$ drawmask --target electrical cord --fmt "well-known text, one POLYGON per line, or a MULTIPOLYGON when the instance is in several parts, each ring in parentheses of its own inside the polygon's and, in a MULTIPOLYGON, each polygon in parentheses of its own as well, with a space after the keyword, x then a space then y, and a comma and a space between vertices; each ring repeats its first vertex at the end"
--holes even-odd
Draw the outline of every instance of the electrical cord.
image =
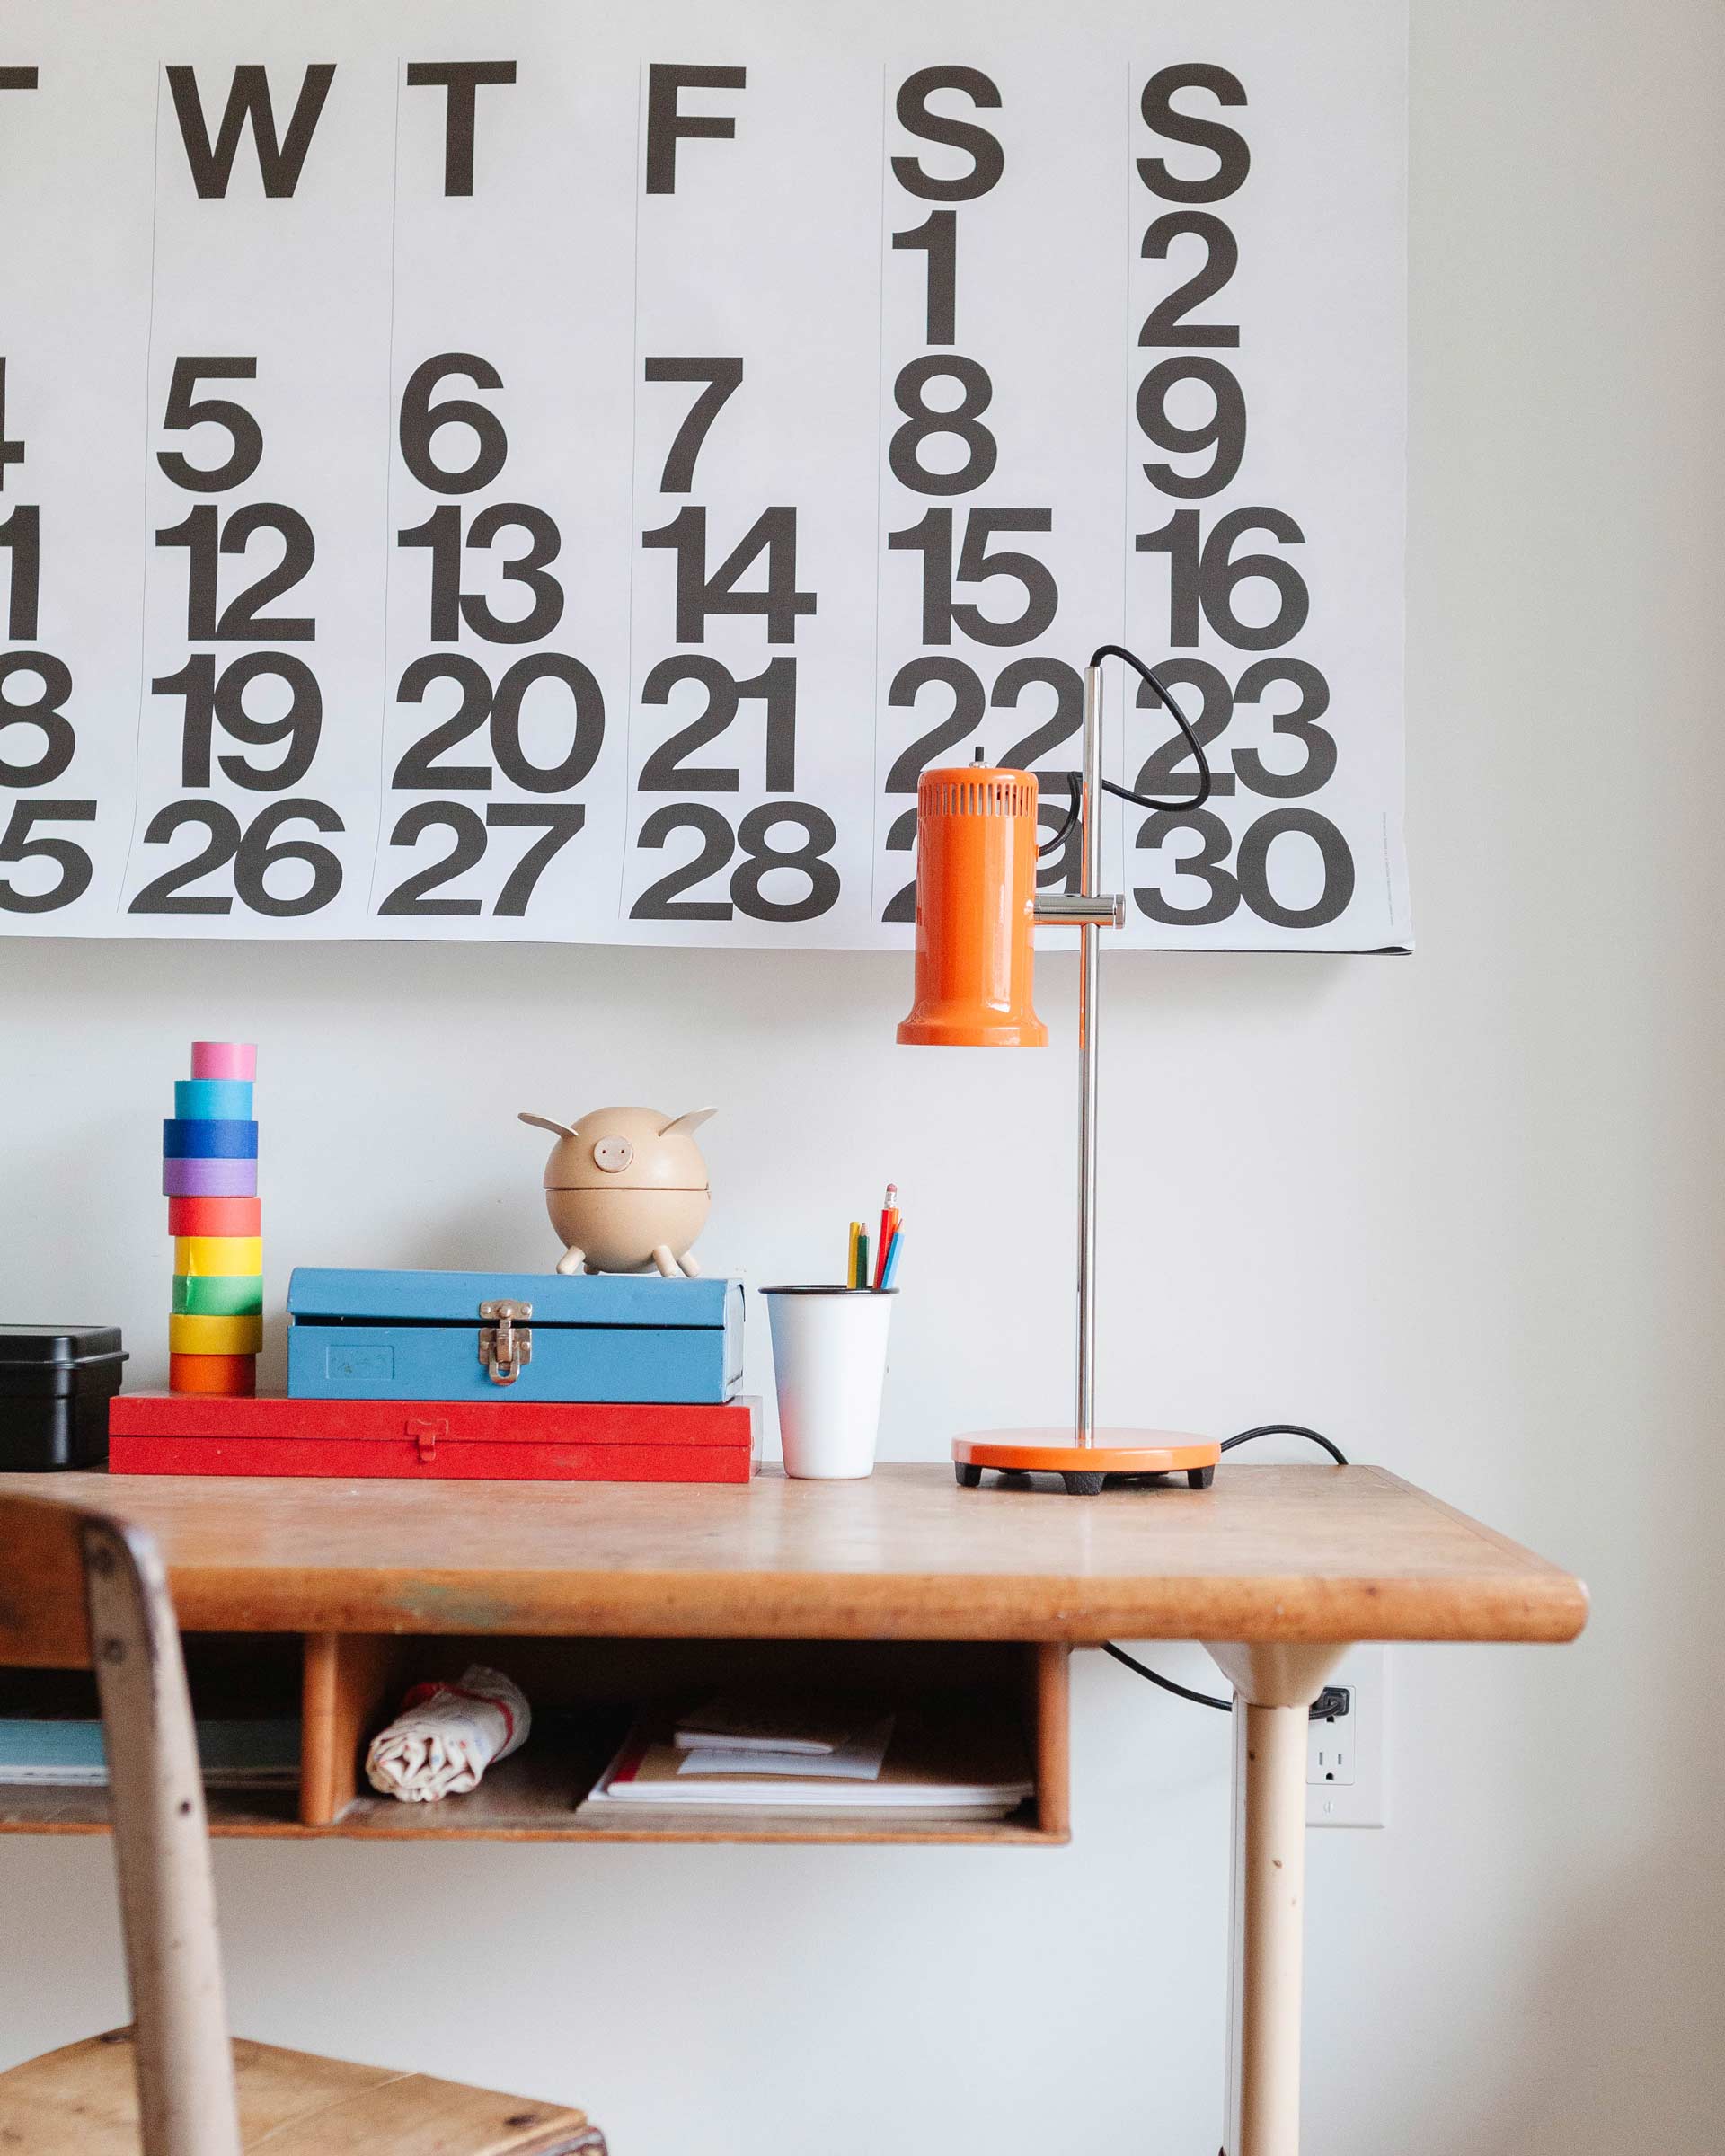
POLYGON ((1050 838, 1037 849, 1037 859, 1041 859, 1062 845, 1078 821, 1082 808, 1082 773, 1077 771, 1069 771, 1064 774, 1068 791, 1068 805, 1065 819, 1050 838))
MULTIPOLYGON (((1192 1690, 1156 1672, 1112 1642, 1101 1642, 1103 1651, 1118 1662, 1161 1689, 1189 1702, 1224 1712, 1233 1711, 1233 1700, 1192 1690)), ((1274 1423, 1251 1427, 1223 1441, 1219 1449, 1225 1453, 1246 1443, 1269 1436, 1290 1436, 1311 1441, 1323 1449, 1337 1465, 1349 1465, 1345 1454, 1331 1439, 1311 1427, 1287 1423, 1274 1423)))
POLYGON ((1319 1432, 1307 1427, 1284 1423, 1273 1423, 1250 1428, 1223 1441, 1219 1450, 1225 1452, 1245 1443, 1263 1436, 1285 1435, 1305 1439, 1322 1447, 1337 1465, 1347 1466, 1349 1462, 1346 1456, 1333 1442, 1319 1432))
POLYGON ((1102 1651, 1143 1678, 1168 1692, 1194 1704, 1227 1712, 1232 1712, 1232 1701, 1190 1689, 1148 1667, 1112 1642, 1102 1642, 1102 1651))
MULTIPOLYGON (((1103 644, 1092 654, 1088 665, 1093 668, 1109 657, 1117 657, 1137 672, 1174 719, 1198 766, 1198 790, 1188 799, 1172 801, 1159 800, 1103 778, 1100 782, 1106 792, 1152 812, 1193 811, 1203 807, 1212 796, 1214 779, 1200 741, 1173 696, 1150 667, 1124 647, 1103 644)), ((1044 857, 1064 843, 1078 820, 1082 806, 1082 773, 1069 771, 1066 775, 1069 795, 1067 816, 1054 835, 1038 849, 1038 858, 1044 857)))

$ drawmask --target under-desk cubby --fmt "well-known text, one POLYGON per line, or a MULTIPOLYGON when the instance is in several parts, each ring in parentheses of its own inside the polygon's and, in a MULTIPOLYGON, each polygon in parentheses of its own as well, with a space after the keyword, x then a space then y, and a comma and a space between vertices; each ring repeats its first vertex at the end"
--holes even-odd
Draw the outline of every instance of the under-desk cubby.
MULTIPOLYGON (((1068 1649, 1064 1644, 574 1638, 317 1633, 306 1635, 186 1635, 186 1659, 195 1710, 301 1714, 298 1789, 209 1789, 206 1800, 214 1835, 553 1841, 1061 1844, 1068 1839, 1068 1649), (740 1807, 728 1819, 577 1821, 575 1811, 615 1753, 638 1706, 747 1684, 871 1696, 904 1712, 999 1717, 1021 1729, 1035 1793, 1005 1819, 942 1822, 870 1812, 797 1819, 740 1807), (533 1735, 522 1750, 491 1768, 477 1790, 427 1806, 375 1795, 363 1778, 364 1748, 414 1682, 456 1677, 475 1660, 506 1670, 524 1689, 535 1710, 533 1735)), ((100 1833, 108 1825, 105 1789, 0 1785, 0 1832, 100 1833)), ((93 1712, 93 1681, 84 1673, 0 1671, 0 1713, 93 1712)))
MULTIPOLYGON (((293 1634, 185 1633, 182 1647, 194 1714, 199 1717, 289 1719, 302 1714, 305 1661, 302 1641, 293 1634)), ((0 1782, 0 1832, 102 1833, 110 1824, 107 1788, 0 1782)), ((95 1719, 99 1713, 95 1679, 89 1670, 0 1667, 0 1717, 95 1719)), ((296 1830, 301 1808, 299 1789, 290 1785, 250 1788, 216 1787, 206 1790, 212 1831, 230 1833, 276 1833, 296 1830)))

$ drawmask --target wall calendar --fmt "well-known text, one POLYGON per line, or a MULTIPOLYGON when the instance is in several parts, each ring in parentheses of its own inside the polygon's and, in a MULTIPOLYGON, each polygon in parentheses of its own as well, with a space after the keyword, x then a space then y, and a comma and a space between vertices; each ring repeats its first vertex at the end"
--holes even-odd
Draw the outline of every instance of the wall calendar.
MULTIPOLYGON (((1073 2, 1031 28, 966 0, 792 9, 747 0, 606 9, 554 0, 225 5, 211 0, 12 0, 0 28, 0 932, 116 936, 392 937, 890 948, 911 935, 916 784, 925 764, 984 756, 1039 773, 1049 835, 1063 822, 1090 649, 1126 642, 1181 690, 1216 774, 1202 809, 1109 808, 1103 873, 1128 905, 1118 947, 1384 950, 1411 942, 1402 829, 1406 22, 1382 0, 1073 2)), ((1174 800, 1195 773, 1166 713, 1110 681, 1110 776, 1174 800)), ((1066 888, 1076 863, 1056 847, 1042 878, 1066 888)))

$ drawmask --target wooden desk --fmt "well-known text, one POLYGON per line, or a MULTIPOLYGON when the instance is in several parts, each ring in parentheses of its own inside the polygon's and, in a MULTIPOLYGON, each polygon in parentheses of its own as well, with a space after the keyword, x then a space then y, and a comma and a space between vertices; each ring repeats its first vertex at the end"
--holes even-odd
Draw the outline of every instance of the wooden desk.
MULTIPOLYGON (((159 1537, 198 1689, 199 1648, 217 1636, 247 1635, 250 1666, 293 1666, 305 1716, 299 1803, 212 1802, 217 1833, 582 1840, 691 1838, 688 1830, 580 1827, 571 1807, 605 1756, 536 1743, 435 1816, 357 1792, 362 1743, 402 1679, 484 1650, 502 1654, 535 1700, 615 1705, 643 1688, 771 1664, 1023 1707, 1039 1793, 1021 1817, 981 1826, 798 1830, 742 1820, 723 1837, 1062 1842, 1067 1838, 1066 1653, 1111 1638, 1199 1639, 1208 1646, 1236 1690, 1234 1937, 1227 2156, 1295 2156, 1297 2133, 1306 1710, 1347 1645, 1364 1640, 1564 1641, 1586 1621, 1586 1591, 1576 1579, 1380 1469, 1226 1465, 1210 1490, 1129 1489, 1080 1501, 1050 1489, 960 1490, 945 1466, 884 1466, 866 1483, 792 1483, 772 1472, 750 1487, 188 1480, 75 1475, 8 1478, 8 1486, 114 1510, 159 1537)), ((10 1790, 0 1800, 0 1829, 100 1832, 102 1792, 10 1790)))

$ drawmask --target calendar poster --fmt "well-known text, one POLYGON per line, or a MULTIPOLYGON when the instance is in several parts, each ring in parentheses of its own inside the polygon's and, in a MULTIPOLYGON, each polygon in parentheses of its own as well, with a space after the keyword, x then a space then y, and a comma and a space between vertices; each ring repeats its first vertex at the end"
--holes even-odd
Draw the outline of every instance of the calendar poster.
POLYGON ((978 758, 1038 774, 1047 889, 1076 888, 1066 808, 1090 653, 1117 642, 1153 663, 1198 732, 1215 775, 1209 800, 1169 711, 1118 664, 1108 672, 1106 773, 1154 808, 1110 799, 1101 822, 1102 887, 1127 895, 1117 948, 1407 949, 1411 940, 1402 822, 1406 15, 1383 0, 1072 0, 1027 29, 968 0, 792 8, 746 0, 602 8, 581 0, 10 1, 0 22, 0 933, 117 936, 507 939, 845 949, 902 946, 913 933, 916 784, 925 766, 978 758))

